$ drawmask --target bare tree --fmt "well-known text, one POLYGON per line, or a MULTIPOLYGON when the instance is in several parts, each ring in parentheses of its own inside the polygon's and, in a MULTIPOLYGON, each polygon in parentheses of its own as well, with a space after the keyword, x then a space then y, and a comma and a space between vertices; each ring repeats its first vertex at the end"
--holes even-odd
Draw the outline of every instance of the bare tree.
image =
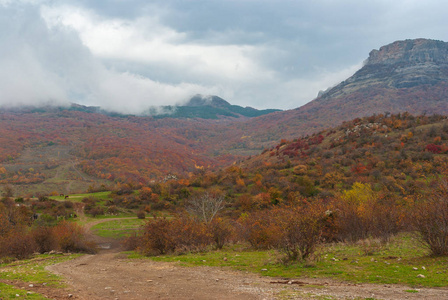
POLYGON ((188 212, 202 219, 205 223, 209 224, 213 219, 219 211, 223 209, 225 205, 224 197, 223 195, 213 194, 206 192, 204 194, 190 198, 186 208, 188 212))

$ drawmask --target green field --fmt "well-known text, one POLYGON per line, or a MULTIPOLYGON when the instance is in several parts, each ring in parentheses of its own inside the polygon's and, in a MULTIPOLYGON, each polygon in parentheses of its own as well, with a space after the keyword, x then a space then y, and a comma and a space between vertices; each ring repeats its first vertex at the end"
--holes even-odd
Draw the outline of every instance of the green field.
POLYGON ((140 219, 134 218, 136 219, 127 219, 117 220, 101 223, 96 225, 91 228, 92 232, 97 235, 103 237, 119 239, 123 238, 137 231, 141 225, 145 224, 146 220, 140 219))

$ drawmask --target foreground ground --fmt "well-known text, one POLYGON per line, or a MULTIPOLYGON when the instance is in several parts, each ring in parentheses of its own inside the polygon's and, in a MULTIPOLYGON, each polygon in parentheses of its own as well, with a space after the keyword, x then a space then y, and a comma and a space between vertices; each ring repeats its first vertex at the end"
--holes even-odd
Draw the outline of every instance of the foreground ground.
POLYGON ((286 280, 275 278, 262 277, 257 275, 208 267, 181 267, 174 263, 158 262, 147 260, 130 260, 120 254, 113 251, 104 251, 97 255, 86 255, 73 260, 49 267, 50 270, 64 276, 72 290, 73 298, 78 299, 247 299, 375 299, 448 299, 448 290, 431 288, 415 290, 404 286, 393 285, 351 284, 319 279, 300 279, 286 280))
MULTIPOLYGON (((246 272, 233 271, 227 268, 199 267, 184 267, 174 262, 157 262, 146 259, 128 259, 126 255, 121 253, 120 244, 112 239, 95 237, 101 248, 98 255, 87 255, 55 265, 47 267, 50 271, 63 276, 68 284, 71 297, 77 299, 242 299, 246 300, 253 299, 448 299, 448 288, 427 288, 417 289, 400 285, 354 284, 325 279, 309 279, 299 278, 289 279, 265 277, 246 272)), ((107 222, 107 219, 87 225, 87 229, 100 222, 107 222)))
MULTIPOLYGON (((12 285, 19 289, 11 295, 28 299, 150 299, 325 299, 448 299, 448 288, 419 288, 402 285, 383 284, 349 283, 332 279, 314 278, 276 278, 258 275, 250 272, 232 270, 228 267, 210 267, 204 266, 186 267, 176 262, 157 261, 146 259, 131 259, 121 252, 120 244, 117 240, 91 235, 101 248, 97 255, 85 255, 68 260, 71 256, 60 255, 56 258, 46 257, 37 259, 43 260, 56 259, 63 262, 47 265, 46 270, 64 277, 65 287, 56 287, 48 281, 51 275, 44 275, 40 282, 13 276, 20 270, 1 266, 0 271, 11 275, 0 276, 0 296, 3 284, 12 285), (43 295, 48 298, 39 298, 36 293, 43 295)), ((87 228, 112 220, 105 219, 87 223, 87 228)), ((28 262, 16 262, 15 266, 28 264, 28 262)), ((241 252, 238 258, 245 259, 241 252)), ((204 256, 207 261, 212 258, 204 256)), ((35 266, 28 269, 35 270, 35 266)))

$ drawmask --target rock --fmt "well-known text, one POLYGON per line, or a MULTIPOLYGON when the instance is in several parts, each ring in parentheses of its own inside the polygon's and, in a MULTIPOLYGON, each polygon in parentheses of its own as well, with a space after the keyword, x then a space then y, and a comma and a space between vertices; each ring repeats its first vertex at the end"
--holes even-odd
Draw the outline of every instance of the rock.
POLYGON ((33 284, 29 284, 29 287, 34 287, 34 285, 33 284))
POLYGON ((223 257, 225 258, 222 260, 227 261, 228 260, 227 257, 223 257))
POLYGON ((421 267, 422 270, 426 270, 426 267, 424 266, 421 267))
POLYGON ((414 268, 413 266, 413 270, 416 271, 419 269, 415 267, 414 268))
POLYGON ((68 294, 68 298, 72 298, 73 296, 73 294, 68 294))
POLYGON ((425 275, 421 274, 418 274, 417 277, 420 278, 425 278, 425 275))
POLYGON ((265 271, 269 271, 266 269, 262 269, 260 270, 264 272, 265 271))

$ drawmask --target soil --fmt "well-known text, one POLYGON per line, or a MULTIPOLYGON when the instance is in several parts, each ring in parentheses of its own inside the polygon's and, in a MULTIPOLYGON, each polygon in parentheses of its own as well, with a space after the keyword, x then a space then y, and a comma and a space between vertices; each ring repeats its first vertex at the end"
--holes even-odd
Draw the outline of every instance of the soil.
POLYGON ((417 289, 400 285, 353 284, 323 279, 284 279, 265 277, 259 275, 226 269, 207 267, 182 267, 175 263, 157 262, 149 260, 127 259, 125 255, 120 254, 120 244, 113 240, 95 237, 101 249, 97 255, 85 255, 76 259, 48 267, 49 270, 66 278, 67 288, 58 292, 41 290, 34 286, 34 290, 55 299, 140 299, 228 299, 232 300, 271 299, 363 299, 367 298, 382 299, 448 299, 448 288, 427 288, 417 289), (409 290, 419 291, 411 294, 409 290))

